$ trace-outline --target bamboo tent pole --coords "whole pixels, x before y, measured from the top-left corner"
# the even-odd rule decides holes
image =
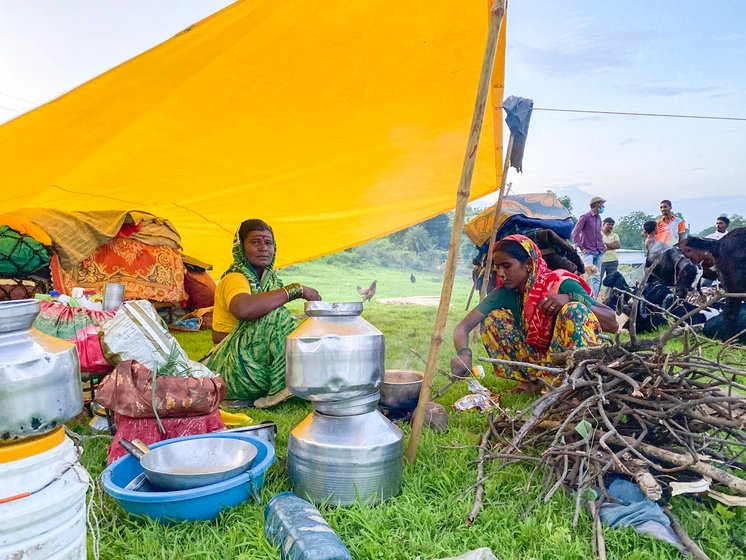
[[[483,120],[487,103],[499,37],[505,11],[505,0],[494,0],[490,13],[489,29],[472,121],[456,199],[456,204],[449,248],[441,294],[417,408],[414,415],[411,433],[405,455],[412,464],[415,460],[424,420],[425,412],[428,404],[444,329],[446,323],[459,253],[466,206],[468,202]]]
[[[491,269],[493,257],[492,248],[496,241],[496,238],[499,227],[499,217],[501,213],[503,200],[507,177],[510,165],[510,161],[514,140],[514,135],[511,131],[507,148],[504,155],[504,162],[500,187],[497,202],[496,200],[495,211],[494,225],[488,246],[487,257],[483,274],[482,286],[480,293],[480,301],[484,299],[486,295],[489,282],[489,274]]]

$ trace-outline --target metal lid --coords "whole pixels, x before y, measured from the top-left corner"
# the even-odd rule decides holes
[[[336,302],[314,301],[307,301],[304,308],[306,315],[310,317],[320,317],[357,316],[361,314],[363,310],[363,306],[362,302]]]
[[[40,301],[32,299],[18,300],[4,301],[0,302],[0,332],[9,332],[30,329],[33,323],[40,311]]]

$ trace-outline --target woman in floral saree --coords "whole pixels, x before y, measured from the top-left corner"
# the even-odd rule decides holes
[[[524,235],[509,235],[495,244],[493,260],[497,269],[497,287],[456,326],[453,339],[458,354],[451,361],[451,370],[456,375],[468,374],[472,368],[472,354],[468,344],[469,333],[481,323],[481,339],[490,357],[500,359],[542,365],[549,364],[551,354],[583,347],[598,345],[601,330],[616,332],[617,326],[614,311],[591,298],[591,289],[582,278],[562,269],[552,271],[548,269],[537,246]],[[518,391],[536,392],[543,386],[540,377],[552,384],[557,380],[545,371],[531,368],[494,364],[494,371],[498,376],[519,381]]]
[[[256,407],[272,406],[292,396],[285,387],[285,339],[296,328],[291,313],[284,305],[291,300],[300,298],[313,301],[321,299],[316,290],[296,283],[284,286],[273,269],[276,248],[272,228],[262,220],[251,219],[243,222],[235,235],[233,245],[233,262],[223,275],[216,291],[213,318],[213,341],[218,344],[203,361],[211,369],[221,375],[227,384],[227,400],[253,401]]]

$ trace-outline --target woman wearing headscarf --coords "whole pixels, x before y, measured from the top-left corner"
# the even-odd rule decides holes
[[[562,269],[549,270],[536,244],[523,235],[510,235],[496,243],[493,253],[493,260],[497,270],[497,287],[456,326],[453,337],[457,353],[451,362],[451,370],[456,376],[468,375],[472,368],[472,353],[468,345],[469,333],[481,323],[481,339],[489,356],[493,358],[542,365],[548,364],[552,354],[583,347],[598,345],[601,330],[616,333],[617,325],[613,310],[591,298],[591,288],[582,278]],[[494,371],[498,376],[519,381],[516,391],[536,392],[541,389],[540,376],[553,385],[557,380],[546,371],[530,368],[494,364]]]
[[[234,238],[232,253],[233,262],[223,275],[216,290],[213,317],[213,341],[218,344],[204,360],[208,367],[222,376],[227,386],[227,400],[253,401],[256,407],[272,406],[292,396],[285,387],[285,339],[296,328],[291,313],[284,305],[293,299],[320,300],[318,292],[314,289],[295,283],[284,286],[273,269],[276,247],[273,232],[270,226],[261,220],[251,218],[241,224]]]

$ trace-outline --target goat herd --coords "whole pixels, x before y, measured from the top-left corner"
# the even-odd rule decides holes
[[[648,255],[646,264],[651,270],[649,282],[641,284],[642,290],[630,287],[618,271],[606,277],[603,282],[607,289],[604,303],[621,313],[628,312],[634,297],[640,297],[645,300],[639,305],[635,326],[638,333],[651,332],[667,321],[663,314],[670,313],[680,318],[696,310],[700,306],[690,303],[692,289],[703,295],[702,281],[694,283],[698,276],[698,264],[704,267],[703,277],[717,277],[724,292],[736,296],[725,298],[725,303],[718,302],[691,315],[687,320],[691,324],[704,324],[704,335],[727,340],[739,334],[740,342],[746,342],[746,310],[741,309],[746,293],[746,228],[736,228],[719,240],[691,236],[686,238],[676,247]]]

